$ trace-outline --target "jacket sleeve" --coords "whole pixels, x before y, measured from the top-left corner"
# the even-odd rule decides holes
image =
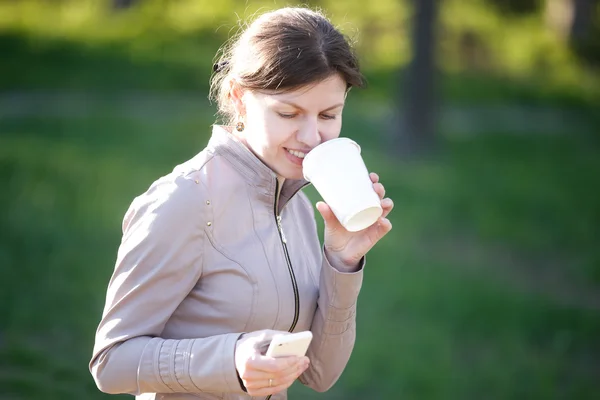
[[[240,334],[234,333],[202,338],[189,338],[178,340],[164,339],[160,336],[168,320],[201,277],[202,271],[205,221],[202,212],[202,185],[189,177],[180,176],[160,179],[143,195],[135,199],[126,214],[123,224],[123,235],[114,272],[109,283],[104,311],[96,333],[93,355],[89,367],[99,389],[107,393],[127,393],[136,395],[142,393],[199,392],[243,392],[238,380],[234,362],[235,345]]]
[[[365,258],[363,257],[358,271],[353,273],[343,273],[332,267],[324,253],[320,277],[319,295],[316,312],[312,322],[311,330],[313,334],[313,338],[307,354],[311,362],[310,367],[298,378],[301,382],[316,391],[323,392],[332,387],[341,375],[348,362],[354,346],[356,333],[356,304],[362,281]]]

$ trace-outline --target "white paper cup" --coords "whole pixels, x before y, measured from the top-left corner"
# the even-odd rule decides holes
[[[355,232],[367,228],[377,221],[383,212],[380,199],[375,191],[366,166],[360,154],[361,150],[357,143],[347,138],[337,138],[325,142],[317,146],[306,155],[303,161],[303,174],[305,179],[313,184],[323,199],[330,207],[337,218],[346,230]]]

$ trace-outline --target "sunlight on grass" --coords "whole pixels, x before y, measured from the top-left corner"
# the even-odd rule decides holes
[[[409,61],[410,10],[406,1],[371,2],[322,0],[318,2],[347,35],[356,38],[371,87],[367,92],[352,92],[346,105],[342,134],[360,142],[368,168],[378,173],[396,207],[390,217],[394,229],[367,257],[364,285],[359,299],[356,348],[338,384],[324,395],[294,384],[289,398],[358,400],[363,399],[596,399],[600,325],[599,313],[600,251],[597,246],[600,160],[598,138],[564,122],[565,131],[554,134],[508,133],[489,125],[470,135],[440,136],[441,153],[424,159],[399,160],[389,142],[395,131],[389,120],[401,80],[398,69]],[[96,387],[86,368],[121,235],[122,217],[134,197],[206,145],[216,110],[205,99],[214,55],[225,38],[236,31],[239,22],[257,11],[292,3],[266,0],[257,2],[190,0],[148,0],[142,6],[119,12],[110,11],[109,0],[49,1],[36,0],[0,1],[0,83],[10,110],[0,117],[0,208],[0,266],[0,283],[2,327],[0,338],[0,385],[9,398],[80,399],[108,399]],[[578,109],[591,132],[597,122],[598,78],[584,71],[568,48],[547,30],[539,16],[510,16],[497,13],[482,0],[443,1],[440,55],[443,70],[442,97],[452,106],[506,105],[526,108],[540,105]],[[468,31],[474,31],[484,58],[468,59],[459,46]],[[313,203],[321,198],[314,188],[305,189]],[[37,98],[35,93],[56,91],[59,95]],[[324,222],[316,214],[320,237]]]
[[[492,270],[496,268],[510,270],[511,266],[488,250],[496,244],[525,251],[532,263],[520,267],[543,273],[553,265],[533,265],[556,255],[574,267],[583,268],[578,261],[582,253],[591,256],[589,266],[597,265],[598,251],[594,249],[595,226],[585,221],[593,221],[600,194],[592,189],[600,167],[593,151],[598,142],[575,136],[536,138],[521,136],[480,136],[446,141],[448,153],[441,158],[402,163],[386,155],[376,140],[366,141],[363,121],[368,110],[358,99],[348,105],[345,134],[364,142],[363,153],[369,169],[378,172],[396,206],[391,219],[395,230],[368,256],[365,282],[358,309],[358,341],[347,371],[326,398],[360,399],[367,395],[385,399],[401,392],[408,398],[451,399],[474,398],[483,391],[501,398],[557,398],[558,389],[568,398],[589,399],[596,371],[585,354],[596,354],[600,323],[595,313],[563,304],[560,293],[526,291]],[[159,123],[124,117],[122,109],[114,108],[95,118],[7,119],[0,121],[0,172],[11,196],[0,196],[0,206],[9,212],[0,219],[2,242],[0,256],[18,268],[0,272],[0,281],[14,283],[1,291],[17,301],[3,304],[1,312],[9,319],[3,339],[10,345],[1,352],[12,360],[11,372],[0,376],[0,383],[15,393],[32,396],[45,390],[49,399],[76,396],[102,399],[85,371],[91,344],[119,239],[121,219],[132,198],[146,189],[152,181],[201,150],[209,136],[210,114],[181,116]],[[40,381],[18,379],[19,370],[61,376],[64,382],[42,390]],[[443,240],[469,235],[482,257],[467,260],[468,250],[443,245]],[[598,270],[564,269],[563,286],[579,289],[580,278]],[[291,395],[308,399],[324,397],[296,384]],[[41,339],[53,342],[52,348],[37,346]],[[319,198],[313,187],[307,191],[313,202]],[[542,219],[535,211],[543,210]]]

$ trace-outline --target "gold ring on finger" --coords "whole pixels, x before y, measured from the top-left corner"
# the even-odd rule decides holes
[[[273,381],[272,378],[269,378],[269,387],[273,387],[272,386]]]

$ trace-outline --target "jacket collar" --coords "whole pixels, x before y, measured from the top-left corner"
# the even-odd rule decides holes
[[[248,183],[256,188],[263,199],[270,204],[274,205],[277,193],[277,175],[241,142],[241,141],[227,130],[232,128],[214,124],[211,138],[208,144],[209,149],[217,155],[222,156],[228,160]],[[286,179],[281,190],[277,214],[279,214],[287,202],[301,189],[310,183],[304,179],[296,180]]]

